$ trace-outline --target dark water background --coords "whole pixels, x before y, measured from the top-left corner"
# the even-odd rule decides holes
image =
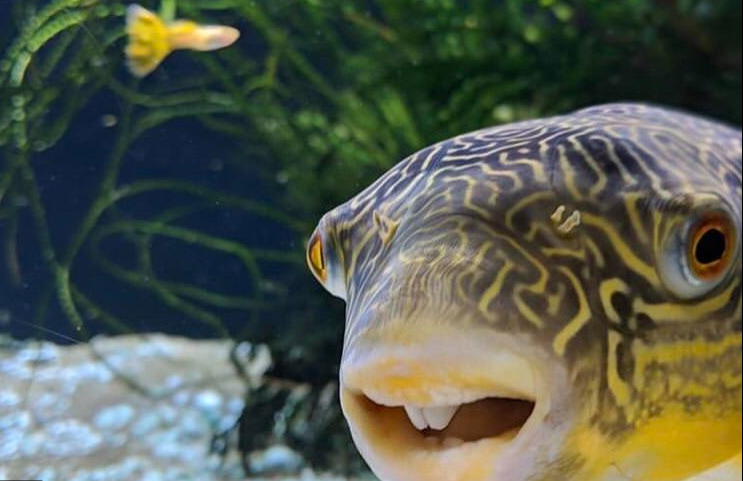
[[[88,106],[79,113],[68,135],[53,148],[38,156],[36,174],[47,213],[49,228],[57,241],[70,238],[81,221],[81,214],[96,194],[102,172],[102,164],[115,140],[115,130],[102,125],[102,117],[119,111],[115,96],[105,92],[94,97]],[[158,179],[173,178],[194,181],[202,185],[255,198],[264,198],[272,192],[250,168],[237,169],[224,160],[234,156],[234,145],[220,135],[205,131],[192,120],[182,119],[152,130],[131,146],[122,160],[120,182],[125,183],[141,178]],[[114,282],[99,269],[89,256],[83,254],[75,268],[81,288],[114,312],[124,312],[134,331],[159,330],[199,337],[214,336],[214,331],[182,320],[142,290],[135,290]],[[189,279],[194,285],[233,295],[245,293],[245,273],[234,260],[184,243],[156,241],[152,245],[153,255],[162,260],[157,271],[166,278]],[[18,260],[22,268],[20,285],[13,285],[8,276],[3,276],[0,290],[10,302],[6,306],[14,319],[29,320],[34,318],[37,300],[48,286],[48,270],[38,251],[32,218],[25,216],[18,223]],[[303,249],[283,229],[235,211],[213,208],[189,217],[186,225],[203,229],[211,234],[238,240],[249,239],[254,247],[274,246],[288,250]],[[175,204],[188,201],[187,196],[161,194],[126,202],[122,208],[126,217],[145,218]],[[134,263],[136,254],[130,243],[115,237],[103,243],[102,248],[111,261],[124,265]],[[63,313],[56,304],[47,314],[47,327],[71,334]],[[14,332],[34,334],[33,327],[11,325]],[[227,313],[225,321],[239,327],[240,317]],[[280,276],[280,272],[268,271],[268,275]]]

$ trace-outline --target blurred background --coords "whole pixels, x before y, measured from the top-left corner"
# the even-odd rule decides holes
[[[348,439],[333,391],[343,329],[343,303],[326,295],[304,267],[304,245],[321,214],[355,194],[403,157],[433,142],[477,128],[565,112],[597,103],[634,100],[676,107],[741,125],[741,2],[734,0],[375,0],[173,0],[140,2],[147,9],[176,8],[178,18],[235,26],[243,33],[235,45],[217,52],[175,51],[149,77],[137,79],[126,70],[124,17],[127,3],[116,0],[0,0],[0,349],[0,459],[0,473],[39,475],[33,461],[78,455],[44,452],[44,442],[82,435],[66,424],[50,434],[33,410],[24,418],[18,389],[2,391],[2,381],[29,384],[38,371],[20,376],[20,368],[67,363],[66,349],[86,349],[93,336],[163,334],[195,341],[182,351],[184,359],[197,360],[207,342],[221,353],[236,383],[228,389],[190,390],[187,405],[203,414],[216,405],[217,421],[206,424],[196,449],[215,460],[214,469],[193,479],[226,476],[223,460],[236,456],[234,476],[274,469],[293,472],[311,468],[351,475],[365,471]],[[123,434],[130,421],[120,399],[101,402],[101,408],[114,404],[121,448],[136,442]],[[108,346],[129,360],[117,366],[143,366],[135,344],[114,344]],[[129,388],[142,391],[181,368],[172,367],[159,378],[128,376]],[[70,421],[76,403],[69,392],[70,410],[49,415],[48,406],[39,408],[52,420]],[[181,385],[175,382],[165,398],[179,410],[174,398]],[[112,428],[92,421],[89,436]],[[177,451],[183,432],[167,439]],[[98,380],[77,378],[82,390]],[[152,345],[152,337],[138,336],[141,345]],[[42,382],[38,396],[54,390]],[[273,364],[259,364],[270,351]]]

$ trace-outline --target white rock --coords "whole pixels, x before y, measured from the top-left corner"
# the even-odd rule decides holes
[[[99,412],[95,417],[93,423],[98,429],[109,430],[115,431],[123,428],[130,423],[135,414],[135,410],[130,404],[118,404],[106,408]]]

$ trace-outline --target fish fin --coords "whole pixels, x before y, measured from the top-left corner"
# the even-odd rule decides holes
[[[227,47],[233,44],[240,37],[240,32],[236,28],[219,25],[211,25],[201,26],[190,20],[180,20],[174,22],[168,26],[170,42],[174,49],[187,49],[199,51],[211,51]]]
[[[158,15],[134,3],[127,8],[126,23],[126,30],[128,37],[128,43],[125,51],[128,67],[132,74],[139,77],[144,77],[154,70],[172,50],[168,36],[168,28]]]

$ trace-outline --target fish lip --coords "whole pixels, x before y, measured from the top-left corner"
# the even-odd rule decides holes
[[[416,481],[422,478],[418,468],[406,467],[416,465],[412,460],[423,455],[421,447],[411,447],[407,457],[400,448],[385,450],[369,431],[366,420],[359,418],[359,405],[366,399],[380,406],[398,407],[408,404],[424,407],[469,403],[490,397],[508,397],[532,402],[534,407],[531,415],[512,437],[502,441],[500,436],[468,442],[459,447],[429,451],[426,459],[436,465],[437,459],[443,463],[441,473],[433,471],[424,478],[430,481],[491,481],[528,479],[534,468],[543,457],[540,451],[554,451],[555,442],[562,443],[569,425],[570,414],[567,370],[562,362],[555,362],[555,355],[524,339],[507,336],[483,333],[469,338],[473,345],[482,349],[473,349],[466,355],[459,354],[459,369],[471,362],[489,358],[498,361],[511,359],[514,366],[520,365],[518,360],[528,356],[534,375],[532,385],[507,382],[499,384],[497,374],[489,378],[481,389],[466,388],[455,394],[458,385],[453,384],[442,390],[443,395],[429,395],[415,389],[402,389],[394,393],[379,387],[380,377],[374,374],[395,363],[394,351],[414,356],[419,355],[414,346],[394,346],[373,351],[345,352],[341,370],[341,404],[357,446],[375,473],[386,481]],[[488,465],[477,475],[463,468],[455,472],[448,472],[452,457],[483,460]],[[436,353],[436,359],[451,360],[449,356],[457,354],[456,343],[448,342],[450,348]],[[393,363],[373,362],[390,355]],[[365,362],[372,366],[367,370],[359,369]],[[499,347],[499,351],[492,351],[493,344]],[[539,445],[546,449],[535,449]],[[491,349],[483,350],[488,345]]]
[[[356,394],[362,394],[378,404],[385,406],[397,406],[412,404],[423,407],[470,403],[488,397],[497,397],[536,400],[537,395],[546,396],[543,388],[546,368],[550,361],[540,348],[528,339],[478,330],[468,334],[443,331],[443,335],[432,338],[377,343],[359,342],[344,351],[340,374],[342,386]]]

